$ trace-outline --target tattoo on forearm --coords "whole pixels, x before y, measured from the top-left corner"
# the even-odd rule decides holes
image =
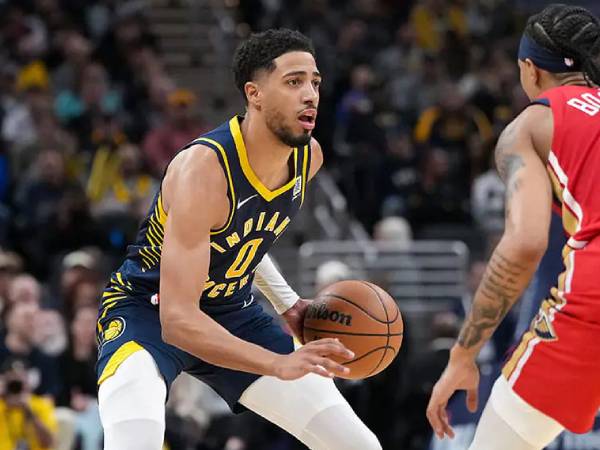
[[[519,278],[527,269],[522,265],[503,256],[497,249],[489,262],[478,292],[485,300],[473,304],[473,308],[462,329],[458,339],[459,346],[470,348],[480,343],[486,331],[495,329],[504,317],[520,293]]]

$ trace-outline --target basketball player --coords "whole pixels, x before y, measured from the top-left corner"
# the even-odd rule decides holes
[[[100,413],[105,432],[105,450],[161,450],[165,428],[164,405],[170,384],[183,370],[214,388],[235,412],[248,408],[291,433],[313,450],[381,450],[378,440],[358,418],[330,380],[348,370],[328,357],[352,358],[353,354],[333,338],[312,342],[294,352],[293,340],[255,302],[250,289],[254,280],[300,339],[302,319],[307,304],[288,286],[265,253],[286,228],[304,201],[307,184],[320,167],[323,159],[320,146],[311,136],[316,121],[321,76],[317,70],[312,44],[302,33],[286,30],[271,30],[254,35],[241,45],[234,56],[235,81],[246,102],[246,115],[237,116],[186,146],[170,164],[148,215],[142,224],[136,242],[129,247],[124,263],[114,272],[104,292],[98,324],[100,351],[97,365]]]
[[[564,428],[580,434],[590,429],[600,406],[600,241],[600,192],[597,186],[600,166],[600,70],[597,59],[600,49],[600,21],[586,9],[564,5],[551,5],[529,19],[520,45],[518,61],[522,86],[532,102],[503,132],[496,146],[497,167],[507,186],[505,233],[494,252],[444,373],[434,388],[427,412],[428,419],[438,437],[454,437],[445,408],[448,400],[457,389],[467,390],[467,407],[476,410],[479,375],[475,360],[479,351],[528,284],[546,248],[553,200],[560,204],[563,224],[568,240],[562,254],[566,269],[541,306],[537,315],[496,382],[477,429],[471,450],[535,450],[545,448]]]

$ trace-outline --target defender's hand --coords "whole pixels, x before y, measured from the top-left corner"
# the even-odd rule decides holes
[[[293,380],[301,377],[309,373],[314,373],[325,377],[332,378],[337,375],[345,375],[349,373],[349,369],[327,357],[334,356],[349,360],[353,358],[354,354],[340,343],[337,339],[327,338],[310,342],[289,355],[278,355],[274,362],[273,373],[275,377],[284,380]]]
[[[477,410],[479,380],[480,376],[478,367],[472,357],[460,355],[460,351],[453,350],[448,364],[440,379],[436,384],[433,389],[432,395],[427,408],[427,417],[436,435],[441,439],[447,436],[453,439],[454,433],[450,425],[446,409],[450,397],[458,390],[467,390],[467,395],[466,402],[469,411],[474,412]]]
[[[299,299],[292,307],[282,314],[283,319],[284,319],[294,335],[302,344],[304,344],[303,331],[304,318],[309,305],[312,303],[312,300]]]

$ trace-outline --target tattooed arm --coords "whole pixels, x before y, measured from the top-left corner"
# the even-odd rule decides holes
[[[535,147],[535,137],[530,126],[533,114],[520,116],[504,130],[498,142],[496,149],[496,162],[500,176],[506,185],[506,208],[505,231],[489,262],[480,286],[475,295],[471,311],[464,323],[458,341],[458,349],[474,358],[510,309],[528,285],[546,248],[551,216],[551,187],[544,163]]]
[[[542,106],[529,107],[503,131],[496,146],[496,163],[501,177],[506,185],[506,216],[504,233],[489,262],[481,283],[474,297],[472,308],[464,323],[457,342],[452,349],[448,366],[435,387],[427,411],[427,416],[438,437],[454,436],[445,411],[447,401],[456,390],[467,389],[467,406],[472,411],[476,411],[479,374],[475,360],[481,348],[489,339],[506,314],[525,290],[546,248],[551,216],[551,184],[545,168],[545,162],[552,140],[552,122],[550,109]]]

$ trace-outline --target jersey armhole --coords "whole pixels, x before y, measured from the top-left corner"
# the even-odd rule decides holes
[[[228,219],[224,226],[218,229],[209,231],[211,236],[219,234],[228,229],[233,219],[235,211],[236,196],[230,167],[226,152],[222,145],[216,141],[205,137],[202,137],[195,140],[192,144],[202,144],[212,149],[216,153],[227,180],[228,186],[228,190],[227,194],[230,202],[230,211]]]

